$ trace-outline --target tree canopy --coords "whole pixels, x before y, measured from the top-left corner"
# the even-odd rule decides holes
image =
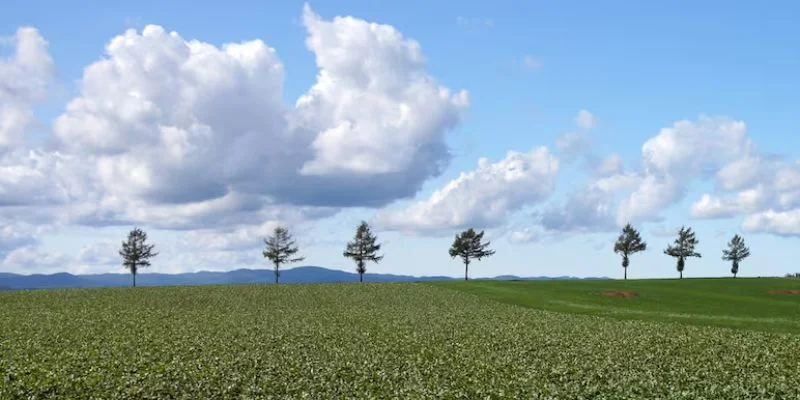
[[[746,258],[750,256],[750,250],[746,245],[743,238],[737,234],[736,234],[728,244],[728,249],[723,249],[723,255],[721,259],[732,262],[731,272],[735,278],[739,269],[739,263]]]
[[[484,231],[477,232],[472,228],[471,228],[456,235],[454,241],[449,250],[449,255],[453,258],[460,257],[465,265],[465,280],[468,280],[468,268],[471,261],[475,259],[480,260],[496,253],[488,248],[491,242],[483,242]]]
[[[353,241],[347,243],[343,256],[354,260],[357,266],[356,270],[359,275],[359,281],[363,283],[363,275],[366,271],[366,262],[370,261],[377,263],[383,259],[383,255],[377,255],[382,246],[377,243],[377,238],[372,232],[366,221],[362,221],[357,228],[355,236]]]
[[[643,241],[638,231],[632,227],[632,226],[629,222],[623,229],[614,246],[614,252],[623,256],[622,264],[624,271],[624,279],[627,279],[627,268],[629,265],[629,256],[638,252],[645,251],[647,247],[646,242]]]
[[[136,276],[139,268],[151,266],[150,259],[158,255],[158,253],[153,251],[156,245],[146,245],[147,237],[147,233],[137,227],[129,232],[127,240],[122,242],[122,246],[119,253],[123,260],[123,265],[132,273],[132,286],[136,287]]]
[[[689,227],[682,226],[675,241],[664,250],[664,253],[672,257],[677,258],[677,269],[680,274],[680,278],[682,278],[682,273],[685,267],[685,260],[690,257],[695,257],[700,258],[701,254],[695,251],[695,248],[699,242],[696,237],[695,232]]]
[[[266,248],[262,253],[264,257],[270,260],[274,264],[275,280],[276,285],[279,281],[280,271],[280,266],[285,264],[297,262],[304,260],[304,257],[294,257],[299,250],[289,231],[285,227],[279,226],[274,229],[273,234],[268,237],[264,240]]]

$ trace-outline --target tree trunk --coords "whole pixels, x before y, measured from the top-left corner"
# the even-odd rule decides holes
[[[465,262],[465,276],[464,278],[466,282],[468,279],[468,270],[469,262]]]
[[[682,271],[679,271],[679,279],[682,279]]]
[[[627,267],[624,267],[624,280],[627,280]]]
[[[136,288],[136,273],[134,273],[136,272],[132,273],[132,287]]]
[[[359,282],[362,283],[363,283],[363,273],[359,273]]]
[[[733,276],[734,280],[736,277],[737,273],[734,273]]]

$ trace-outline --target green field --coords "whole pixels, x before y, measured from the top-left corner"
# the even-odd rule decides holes
[[[435,283],[443,287],[475,294],[501,302],[539,309],[577,314],[586,314],[625,319],[675,322],[696,325],[706,325],[768,331],[800,333],[800,294],[772,294],[770,290],[800,290],[800,279],[774,278],[629,280],[565,281],[465,281]],[[610,291],[636,292],[635,297],[624,298],[600,295]]]
[[[799,295],[769,295],[766,290],[800,288],[800,282],[787,279],[687,280],[677,281],[450,282],[431,284],[345,284],[131,288],[0,292],[0,398],[440,398],[733,399],[800,398],[800,335],[796,325]],[[636,290],[638,297],[610,298],[597,294],[605,290]]]

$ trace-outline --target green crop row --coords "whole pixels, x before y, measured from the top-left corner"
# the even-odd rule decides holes
[[[560,314],[487,301],[473,295],[422,284],[235,286],[71,290],[0,293],[0,398],[140,399],[197,398],[399,398],[476,399],[480,398],[705,399],[777,399],[800,398],[800,336],[640,321],[620,321],[589,316]]]

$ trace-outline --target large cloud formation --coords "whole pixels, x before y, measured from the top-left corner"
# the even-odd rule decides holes
[[[33,121],[33,105],[45,97],[56,72],[45,41],[34,28],[21,28],[12,39],[16,52],[0,65],[0,222],[13,228],[15,221],[28,221],[42,226],[142,224],[161,229],[200,230],[198,235],[263,233],[263,227],[285,222],[295,224],[335,214],[341,207],[379,207],[401,198],[412,198],[426,180],[442,173],[451,157],[445,141],[447,133],[457,126],[469,104],[467,91],[451,91],[426,72],[426,62],[419,42],[406,38],[393,27],[349,17],[322,18],[305,5],[302,20],[308,34],[305,46],[315,55],[318,72],[315,84],[293,104],[283,102],[285,72],[277,51],[259,39],[217,46],[182,36],[156,25],[126,32],[109,40],[103,57],[86,67],[78,84],[79,94],[68,102],[63,113],[53,120],[54,145],[46,150],[29,146],[24,135]],[[0,235],[5,253],[36,243],[22,231]],[[36,251],[31,248],[15,256],[19,261]]]
[[[55,132],[69,151],[95,159],[100,184],[107,196],[144,201],[149,205],[207,203],[228,197],[262,196],[274,203],[327,207],[384,205],[396,199],[413,196],[425,180],[440,173],[450,160],[444,135],[456,125],[468,103],[467,92],[452,93],[425,73],[425,61],[418,43],[405,38],[391,26],[374,24],[350,17],[323,20],[306,5],[303,20],[308,32],[307,47],[315,54],[319,71],[316,84],[291,107],[282,103],[284,70],[275,50],[259,40],[215,46],[194,40],[188,41],[176,33],[151,25],[138,32],[132,29],[110,41],[106,57],[85,69],[80,96],[72,100],[55,123]]]
[[[557,231],[603,231],[615,229],[628,222],[640,223],[661,221],[661,212],[684,198],[693,182],[711,180],[715,187],[714,193],[704,193],[689,208],[689,216],[700,219],[743,217],[742,230],[794,236],[800,233],[800,162],[791,162],[761,153],[754,144],[744,122],[725,117],[711,117],[702,115],[695,121],[683,120],[661,130],[642,146],[641,166],[637,170],[625,171],[618,166],[609,169],[617,172],[601,175],[573,194],[564,206],[551,209],[544,214],[543,223],[545,228]]]

